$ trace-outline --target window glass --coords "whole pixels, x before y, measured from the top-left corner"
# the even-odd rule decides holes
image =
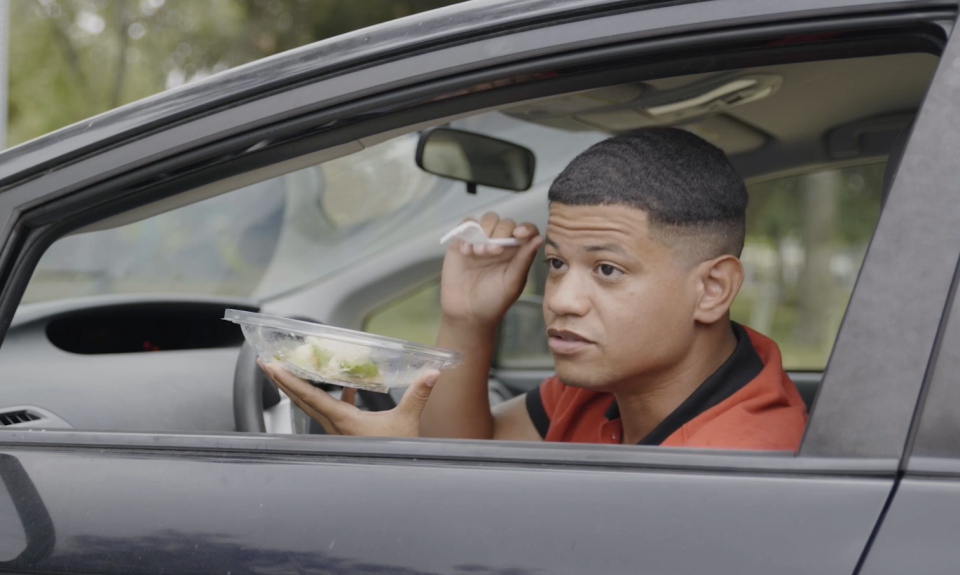
[[[884,163],[819,172],[748,185],[750,200],[747,216],[747,232],[742,257],[745,279],[731,312],[733,319],[773,338],[781,348],[784,367],[789,370],[822,370],[831,350],[879,214]]]
[[[489,190],[475,198],[465,198],[466,194],[447,194],[451,184],[417,169],[414,159],[417,134],[410,134],[324,164],[310,167],[122,227],[62,238],[43,255],[23,299],[24,303],[79,296],[145,292],[205,294],[268,297],[316,280],[385,245],[424,221],[435,220],[490,201],[495,193]]]
[[[883,163],[801,175],[748,185],[750,200],[747,218],[747,231],[742,259],[746,277],[732,309],[733,319],[773,338],[781,348],[785,369],[822,371],[829,355],[879,213]],[[430,344],[434,342],[440,318],[439,288],[436,282],[412,295],[397,301],[370,317],[365,328],[374,333]],[[512,313],[501,334],[501,367],[547,369],[553,366],[544,333],[530,334],[532,327],[544,325],[528,315],[538,313],[529,296],[528,301]],[[525,294],[534,298],[543,294],[545,267],[538,257],[530,273]]]
[[[463,183],[430,175],[417,167],[414,159],[419,134],[411,133],[338,159],[275,178],[125,226],[61,238],[44,254],[36,269],[22,301],[26,303],[76,297],[132,293],[172,293],[250,297],[261,301],[279,296],[330,275],[379,250],[395,245],[410,235],[470,213],[480,212],[513,193],[479,186],[477,195],[465,194]],[[576,153],[606,136],[594,132],[568,133],[530,123],[495,112],[458,120],[452,126],[513,141],[532,149],[539,157],[534,185],[550,182]]]
[[[364,331],[377,334],[416,342],[432,346],[435,342],[441,318],[439,281],[435,281],[406,296],[396,300],[370,315],[365,322]]]

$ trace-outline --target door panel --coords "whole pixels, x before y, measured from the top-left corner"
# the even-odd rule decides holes
[[[960,531],[960,481],[943,479],[908,478],[901,481],[862,570],[861,575],[900,575],[906,573],[913,573],[955,575],[960,563],[960,548],[957,544],[957,536]]]
[[[340,458],[243,457],[225,454],[179,454],[142,451],[50,451],[7,449],[30,476],[55,529],[55,543],[50,555],[22,568],[24,572],[65,573],[163,573],[251,572],[424,573],[698,573],[708,566],[711,574],[792,573],[851,574],[890,489],[891,479],[760,475],[731,472],[690,473],[662,471],[457,464]]]

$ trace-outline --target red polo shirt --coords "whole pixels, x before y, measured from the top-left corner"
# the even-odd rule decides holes
[[[797,450],[807,418],[806,407],[796,389],[782,368],[780,351],[772,340],[748,328],[733,323],[737,345],[730,357],[673,412],[640,441],[639,445],[656,445],[736,449]],[[591,443],[620,443],[622,428],[618,407],[612,394],[565,386],[555,375],[527,394],[525,406],[543,440]]]

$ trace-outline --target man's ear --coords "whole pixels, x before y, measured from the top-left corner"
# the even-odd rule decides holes
[[[708,325],[714,323],[725,317],[731,305],[741,286],[744,276],[743,268],[738,258],[731,255],[724,255],[717,258],[703,262],[695,267],[694,271],[700,288],[699,300],[694,311],[694,320]]]

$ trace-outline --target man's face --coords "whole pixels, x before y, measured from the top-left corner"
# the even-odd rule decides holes
[[[546,235],[545,256],[548,266],[543,309],[556,371],[561,381],[572,386],[604,391],[616,391],[621,385],[669,374],[688,351],[694,335],[694,315],[698,293],[690,267],[682,264],[668,246],[651,238],[647,212],[622,205],[574,206],[554,202],[550,204]]]

